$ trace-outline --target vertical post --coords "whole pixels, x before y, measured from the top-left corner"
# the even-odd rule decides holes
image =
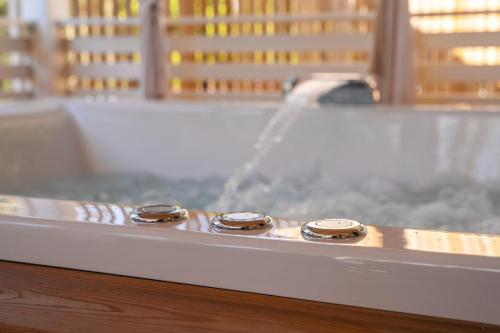
[[[384,0],[379,2],[376,26],[376,30],[372,70],[376,76],[381,94],[381,102],[387,104],[409,104],[414,102],[415,94],[413,50],[412,34],[408,4],[408,0]]]
[[[8,12],[8,16],[9,20],[15,22],[19,21],[20,15],[20,0],[8,0],[8,6],[7,4]]]
[[[8,18],[10,22],[8,26],[9,36],[11,38],[19,38],[21,34],[20,9],[20,0],[8,0]],[[15,94],[19,93],[23,94],[23,80],[18,78],[13,78],[11,82],[12,82],[12,90]],[[10,59],[10,65],[20,65],[22,58],[22,52],[11,52],[9,57]]]
[[[20,19],[35,23],[35,30],[36,38],[34,38],[35,43],[33,50],[35,78],[36,82],[35,87],[37,95],[44,96],[55,94],[63,91],[63,82],[58,82],[57,77],[58,68],[61,66],[62,62],[59,51],[55,22],[61,19],[67,18],[69,14],[68,1],[52,0],[21,0],[21,12]]]
[[[164,49],[162,27],[160,21],[161,10],[160,7],[160,1],[156,0],[141,0],[140,18],[141,54],[142,69],[141,88],[144,98],[149,99],[161,99],[165,96],[166,88],[166,74],[165,59],[166,55]]]

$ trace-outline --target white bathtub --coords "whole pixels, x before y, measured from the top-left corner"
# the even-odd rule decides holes
[[[356,242],[311,243],[300,236],[300,223],[293,214],[277,221],[271,230],[261,233],[220,234],[212,230],[209,221],[212,215],[193,213],[191,220],[179,224],[150,227],[132,224],[127,218],[129,206],[9,196],[59,179],[91,174],[142,172],[170,179],[218,177],[226,178],[253,156],[256,137],[277,110],[277,105],[164,103],[125,101],[110,103],[58,100],[3,105],[0,109],[0,193],[6,193],[0,199],[0,259],[104,272],[358,306],[498,324],[500,319],[496,305],[500,295],[500,236],[370,226],[367,237]],[[474,111],[344,108],[304,110],[283,138],[259,164],[258,177],[289,179],[312,177],[311,169],[342,181],[343,186],[368,182],[375,177],[418,189],[443,178],[463,179],[488,189],[500,185],[500,114],[490,110]],[[497,220],[489,219],[488,233],[498,233]],[[475,221],[472,217],[467,227],[473,230]]]

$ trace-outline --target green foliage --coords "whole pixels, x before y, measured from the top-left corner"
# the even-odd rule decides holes
[[[7,15],[7,0],[0,0],[0,17],[3,17]]]

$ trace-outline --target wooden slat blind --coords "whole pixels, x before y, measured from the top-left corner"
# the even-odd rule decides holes
[[[168,98],[231,98],[280,99],[281,81],[292,76],[306,77],[313,72],[346,72],[367,73],[371,57],[377,0],[166,0],[162,0],[169,80],[167,90]],[[418,81],[417,90],[418,102],[424,103],[464,101],[471,102],[497,102],[500,95],[499,67],[500,63],[500,4],[496,1],[426,1],[410,0],[413,25],[419,33],[416,39],[417,58],[415,63]],[[129,94],[138,94],[140,66],[139,43],[139,0],[69,0],[71,4],[71,19],[59,25],[59,33],[67,41],[65,54],[66,66],[62,72],[67,94],[118,92]]]
[[[33,24],[12,21],[0,15],[0,98],[22,98],[34,96],[33,58],[32,51],[34,28]],[[6,7],[3,11],[0,7],[0,14],[6,14]]]
[[[188,1],[164,0],[165,40],[168,52],[166,56],[170,80],[167,88],[169,97],[189,97],[234,96],[279,98],[282,80],[295,75],[304,77],[316,71],[366,72],[371,52],[374,11],[376,0],[313,0],[309,1],[285,0],[192,0]],[[138,30],[139,0],[70,0],[71,19],[58,23],[60,36],[66,41],[66,66],[62,72],[65,82],[65,94],[79,94],[109,92],[137,93],[139,82],[140,64]]]
[[[434,1],[432,4],[426,1],[411,0],[412,18],[412,24],[418,31],[416,68],[419,80],[417,90],[419,101],[426,103],[445,102],[496,103],[500,102],[500,3],[496,1]]]
[[[187,98],[242,98],[266,99],[280,98],[281,82],[291,76],[306,77],[315,72],[352,72],[363,73],[367,71],[373,43],[374,11],[377,2],[373,0],[312,0],[308,1],[286,0],[218,0],[198,0],[190,1],[168,0],[165,13],[167,25],[166,40],[170,79],[168,91],[170,97]]]
[[[65,65],[61,72],[64,83],[64,93],[69,95],[90,94],[119,94],[134,95],[138,94],[140,71],[139,36],[138,16],[139,12],[139,0],[70,0],[70,19],[63,22],[57,22],[59,36],[64,43],[63,53],[65,60]]]
[[[164,0],[165,31],[170,79],[167,89],[171,97],[186,94],[249,96],[255,93],[268,95],[274,98],[279,97],[282,80],[292,76],[305,77],[316,71],[366,73],[372,46],[373,19],[376,0],[315,0],[306,2],[294,0],[194,0],[188,1]],[[68,0],[70,19],[56,22],[64,64],[58,71],[64,87],[62,93],[70,95],[78,94],[111,93],[138,94],[140,63],[138,29],[139,0]],[[0,48],[25,50],[30,48],[30,40],[19,39],[6,39]],[[14,68],[0,68],[0,72],[5,76],[28,75],[29,68],[18,66]]]

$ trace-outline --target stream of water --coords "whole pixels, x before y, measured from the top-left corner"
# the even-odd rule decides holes
[[[253,171],[255,171],[263,157],[266,156],[273,147],[281,142],[288,131],[297,119],[304,108],[285,104],[279,108],[277,112],[274,114],[258,136],[254,147],[255,151],[252,157],[233,173],[233,174],[225,183],[222,192],[212,210],[219,211],[227,211],[230,207],[234,206],[234,201],[237,197],[238,192],[242,184]]]

